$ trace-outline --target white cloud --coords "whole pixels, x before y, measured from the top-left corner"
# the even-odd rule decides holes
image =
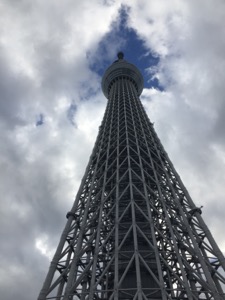
[[[52,258],[54,254],[55,250],[53,247],[53,249],[49,249],[48,241],[49,237],[50,236],[45,235],[35,239],[35,247],[39,250],[42,255],[46,256],[49,260],[49,262]]]

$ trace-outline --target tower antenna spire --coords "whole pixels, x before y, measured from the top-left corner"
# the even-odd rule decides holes
[[[120,58],[122,60],[124,58],[124,54],[121,50],[120,52],[118,52],[117,56],[119,60]]]

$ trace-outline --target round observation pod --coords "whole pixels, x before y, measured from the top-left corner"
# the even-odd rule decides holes
[[[124,55],[123,52],[120,52],[117,54],[118,58],[105,72],[102,79],[102,90],[106,98],[108,98],[110,90],[116,80],[124,78],[128,79],[133,83],[136,88],[138,95],[139,96],[140,96],[143,90],[144,82],[142,74],[140,72],[136,66],[130,63],[123,59]]]

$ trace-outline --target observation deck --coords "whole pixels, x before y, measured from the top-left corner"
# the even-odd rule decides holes
[[[143,90],[144,82],[142,74],[140,72],[136,66],[130,63],[123,59],[124,55],[121,51],[117,54],[118,58],[105,72],[102,79],[102,90],[106,98],[108,98],[110,90],[113,85],[113,83],[119,79],[125,78],[130,80],[134,85],[136,88],[138,95],[139,96],[140,96]]]

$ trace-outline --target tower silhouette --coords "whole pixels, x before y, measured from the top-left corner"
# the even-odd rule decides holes
[[[119,52],[117,60],[106,70],[102,80],[102,90],[108,101],[107,106],[95,145],[71,211],[67,213],[67,222],[38,299],[43,300],[49,299],[66,300],[76,299],[139,300],[213,299],[218,300],[225,299],[223,290],[225,283],[225,260],[201,216],[201,209],[195,206],[162,145],[140,101],[139,97],[143,89],[143,77],[137,68],[123,59],[123,53]]]

